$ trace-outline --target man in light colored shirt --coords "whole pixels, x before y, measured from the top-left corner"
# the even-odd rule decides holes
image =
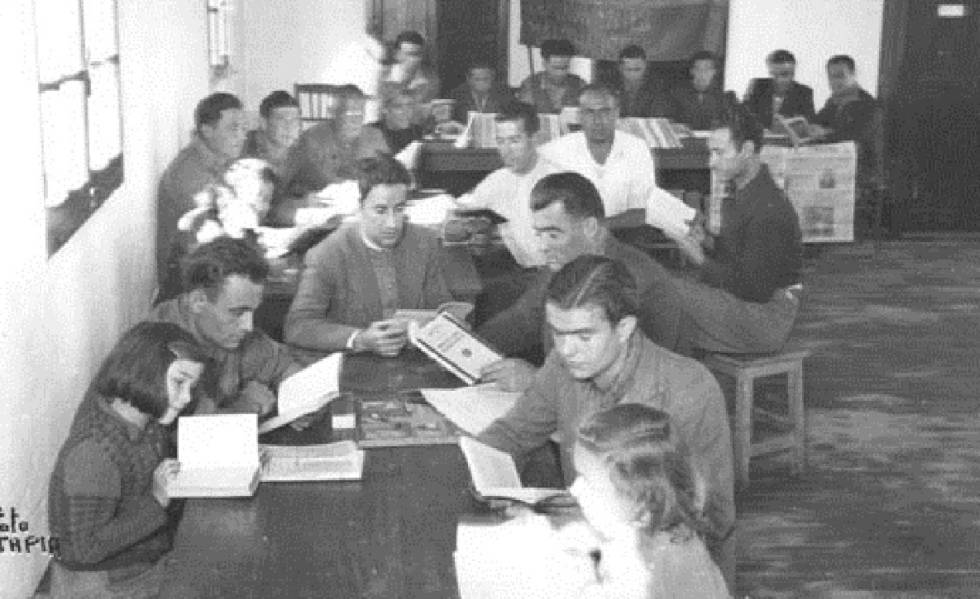
[[[556,166],[538,154],[534,139],[541,125],[536,110],[530,104],[514,101],[505,105],[495,117],[497,148],[504,166],[490,174],[469,193],[457,199],[459,207],[467,209],[485,209],[492,210],[508,221],[500,226],[501,237],[517,264],[525,268],[542,266],[544,262],[532,223],[531,190],[540,178],[559,170]]]
[[[598,189],[604,205],[607,226],[611,229],[640,226],[646,223],[663,229],[664,222],[672,222],[669,215],[691,212],[681,201],[657,187],[655,165],[650,149],[641,138],[615,129],[619,115],[619,102],[615,93],[603,86],[590,85],[585,87],[579,97],[579,106],[582,131],[563,136],[541,147],[541,154],[564,169],[574,171],[588,178]]]

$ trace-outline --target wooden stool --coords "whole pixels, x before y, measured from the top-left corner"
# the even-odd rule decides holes
[[[703,361],[713,373],[722,373],[735,379],[734,453],[736,484],[743,487],[749,486],[749,458],[790,450],[793,473],[798,474],[805,470],[806,448],[805,412],[803,394],[803,360],[811,355],[809,349],[773,354],[740,356],[723,354],[708,354]],[[754,407],[754,384],[756,379],[786,373],[788,410],[787,416]],[[789,432],[776,435],[758,443],[752,443],[753,415],[789,427]]]

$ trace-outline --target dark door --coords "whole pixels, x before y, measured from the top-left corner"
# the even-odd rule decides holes
[[[488,62],[497,69],[497,81],[506,82],[508,14],[509,0],[437,0],[437,10],[438,30],[437,34],[438,70],[444,94],[465,81],[467,68],[474,61]]]
[[[914,0],[909,3],[908,23],[904,65],[896,92],[896,114],[890,119],[892,146],[906,169],[907,203],[903,208],[904,228],[908,230],[980,230],[980,102],[980,0],[968,0],[956,2],[933,0]]]

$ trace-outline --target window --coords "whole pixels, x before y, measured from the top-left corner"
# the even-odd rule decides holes
[[[34,0],[45,199],[48,215],[48,253],[54,253],[120,185],[123,177],[119,61],[116,0]]]
[[[209,57],[209,62],[213,79],[219,79],[227,75],[230,65],[230,51],[231,45],[229,24],[231,16],[232,5],[230,0],[207,0]]]

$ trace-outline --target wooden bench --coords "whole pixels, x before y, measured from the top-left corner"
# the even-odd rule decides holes
[[[734,379],[735,385],[733,438],[736,484],[745,488],[749,482],[749,461],[754,457],[789,451],[791,456],[792,473],[799,474],[805,469],[806,449],[805,411],[803,393],[803,360],[811,355],[809,349],[771,354],[741,356],[709,353],[704,359],[705,365],[716,374],[721,373]],[[784,374],[787,379],[787,415],[780,414],[754,406],[755,381],[759,378]],[[760,442],[753,443],[753,424],[755,416],[788,428],[788,432],[775,434]]]

